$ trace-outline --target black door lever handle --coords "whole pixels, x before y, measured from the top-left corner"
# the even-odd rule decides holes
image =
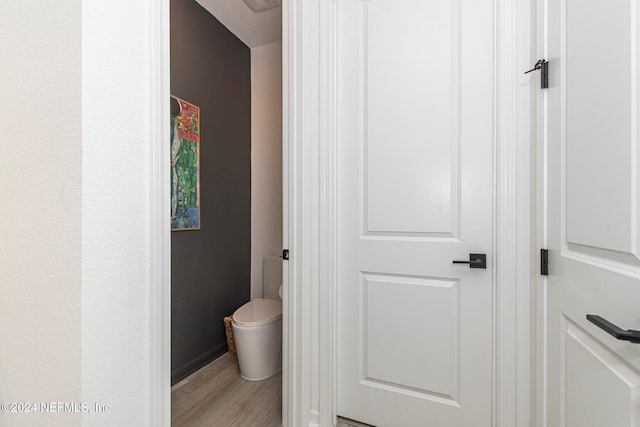
[[[469,264],[469,268],[479,268],[486,269],[486,254],[469,254],[469,261],[457,260],[453,260],[453,264]]]
[[[617,326],[598,315],[591,315],[589,314],[585,317],[591,322],[619,340],[624,340],[629,341],[632,343],[640,344],[640,331],[636,330],[623,330]]]

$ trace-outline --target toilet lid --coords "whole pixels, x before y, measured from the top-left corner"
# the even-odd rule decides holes
[[[279,300],[256,298],[242,306],[233,313],[233,320],[237,325],[244,326],[258,326],[270,323],[281,318],[282,314],[282,302]]]

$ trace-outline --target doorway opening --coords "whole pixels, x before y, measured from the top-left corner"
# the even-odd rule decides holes
[[[246,420],[253,413],[277,412],[277,425],[281,425],[281,372],[264,381],[247,381],[242,378],[235,355],[229,352],[224,320],[249,301],[268,296],[263,288],[265,263],[278,257],[282,250],[282,75],[281,8],[273,2],[217,0],[170,0],[171,96],[182,106],[172,122],[184,143],[172,144],[171,334],[172,425],[187,425],[195,419],[208,419],[223,424],[233,424],[233,419],[220,419],[223,414],[231,415],[233,407],[240,407],[239,416]],[[189,139],[195,132],[198,138],[192,145]]]

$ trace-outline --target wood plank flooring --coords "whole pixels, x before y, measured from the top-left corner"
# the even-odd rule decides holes
[[[282,378],[281,372],[268,379],[260,381],[250,381],[243,379],[240,375],[235,355],[226,353],[172,387],[171,395],[172,427],[278,427],[282,425],[281,410],[281,389]]]
[[[280,427],[282,423],[281,413],[282,379],[281,372],[268,379],[256,382],[245,380],[240,376],[236,356],[230,353],[226,353],[172,387],[171,394],[171,427]],[[355,421],[339,418],[336,427],[373,427]]]

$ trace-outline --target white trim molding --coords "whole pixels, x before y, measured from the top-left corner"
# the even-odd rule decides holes
[[[493,402],[494,426],[516,426],[516,403],[516,359],[515,355],[516,331],[516,300],[517,266],[515,258],[517,243],[516,190],[517,121],[515,88],[516,80],[516,63],[515,14],[515,1],[495,0],[495,56],[494,89],[495,93],[494,112],[495,128],[494,239],[494,305],[494,391]]]
[[[319,155],[320,201],[319,205],[320,223],[319,261],[320,267],[319,276],[320,280],[319,299],[319,379],[319,426],[335,426],[337,417],[336,409],[337,405],[337,274],[337,178],[337,96],[336,91],[337,63],[337,14],[335,1],[325,1],[321,3],[319,31],[320,35],[320,77],[319,85],[320,93],[319,138],[320,148]]]
[[[547,185],[547,109],[547,91],[538,90],[535,97],[536,107],[535,135],[536,147],[535,153],[536,159],[535,171],[536,175],[536,201],[534,214],[536,229],[537,248],[548,248]],[[548,285],[546,276],[538,276],[536,280],[535,307],[537,329],[535,358],[536,374],[535,378],[536,384],[536,405],[534,409],[537,423],[532,425],[547,427],[547,285]],[[536,4],[536,47],[537,58],[549,58],[547,41],[548,29],[548,16],[549,0],[538,0]]]
[[[284,343],[283,403],[288,408],[283,411],[283,426],[329,426],[335,424],[336,368],[335,338],[335,267],[336,259],[335,122],[335,1],[318,0],[302,1],[283,1],[283,30],[284,146],[283,151],[285,204],[285,235],[283,241],[289,245],[290,257],[285,275],[287,282],[284,304],[285,332]]]
[[[532,191],[533,145],[535,141],[533,95],[532,82],[523,73],[531,62],[532,48],[535,41],[532,37],[533,20],[531,0],[495,0],[495,123],[495,137],[494,260],[495,290],[494,301],[496,305],[494,323],[494,392],[493,427],[535,426],[535,396],[532,369],[535,350],[532,339],[534,332],[531,320],[533,298],[531,288],[536,276],[531,268],[535,258],[531,227],[532,209],[535,204]]]
[[[149,1],[150,22],[149,31],[149,127],[150,178],[149,211],[149,307],[148,342],[149,360],[148,372],[149,384],[149,425],[158,426],[169,426],[171,421],[170,417],[171,401],[171,332],[171,264],[170,205],[170,177],[168,165],[170,161],[168,141],[170,125],[169,119],[170,73],[170,11],[169,0]]]
[[[283,87],[284,145],[283,149],[285,222],[283,240],[291,252],[285,274],[284,317],[283,397],[283,425],[288,427],[332,425],[335,390],[333,378],[334,346],[331,340],[335,338],[332,290],[326,283],[331,280],[334,264],[332,230],[336,214],[332,212],[333,194],[329,194],[333,181],[332,148],[324,144],[331,133],[331,109],[326,107],[332,100],[330,85],[323,70],[325,61],[333,51],[327,44],[332,40],[325,24],[334,22],[326,17],[334,1],[318,0],[300,1],[293,0],[283,2]]]

